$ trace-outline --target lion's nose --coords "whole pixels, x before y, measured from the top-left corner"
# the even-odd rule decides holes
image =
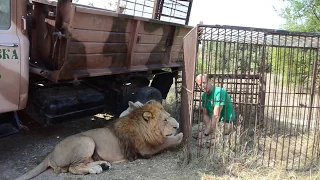
[[[179,124],[178,122],[176,127],[173,128],[178,129],[179,129]]]

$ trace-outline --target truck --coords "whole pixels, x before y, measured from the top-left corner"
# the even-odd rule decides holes
[[[12,117],[10,121],[0,118],[1,124],[0,128],[1,136],[5,136],[17,132],[21,128],[19,118],[20,112],[38,122],[46,125],[62,123],[106,111],[117,116],[126,109],[129,101],[139,101],[143,103],[151,99],[161,102],[165,99],[174,79],[178,76],[183,66],[183,37],[193,28],[189,25],[160,20],[164,0],[155,0],[152,18],[139,17],[118,12],[74,3],[70,0],[1,0],[0,9],[0,116]],[[188,1],[186,23],[189,18],[192,1]]]

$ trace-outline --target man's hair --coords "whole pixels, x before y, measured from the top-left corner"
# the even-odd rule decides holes
[[[199,74],[196,76],[196,80],[197,79],[204,77],[207,79],[208,79],[208,78],[207,74]]]
[[[196,82],[198,78],[199,79],[201,83],[201,78],[204,77],[205,77],[206,82],[207,81],[210,81],[210,79],[209,79],[207,74],[198,74],[195,79]]]

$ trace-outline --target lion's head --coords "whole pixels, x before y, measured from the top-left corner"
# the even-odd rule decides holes
[[[123,146],[124,153],[127,159],[131,160],[135,159],[139,151],[146,147],[154,147],[158,146],[163,143],[164,137],[176,134],[179,127],[179,123],[166,111],[160,103],[152,101],[138,108],[133,109],[128,115],[123,117],[116,120],[114,124],[113,129],[116,135],[119,139],[120,145]]]

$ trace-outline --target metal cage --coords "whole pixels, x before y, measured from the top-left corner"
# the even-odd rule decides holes
[[[314,33],[294,32],[278,30],[246,27],[214,25],[197,25],[184,39],[184,49],[185,65],[183,75],[182,103],[181,116],[187,150],[189,157],[191,148],[196,149],[197,155],[202,155],[207,153],[216,155],[219,159],[230,160],[246,156],[254,157],[259,164],[270,166],[284,164],[287,169],[296,169],[309,167],[319,158],[319,129],[318,125],[319,119],[319,84],[320,80],[319,63],[319,42],[320,34]],[[226,123],[218,123],[214,134],[203,138],[198,138],[198,133],[202,131],[203,115],[200,102],[203,101],[199,87],[195,83],[196,74],[207,74],[215,86],[223,87],[230,94],[236,113],[236,119],[231,132],[225,135]]]

